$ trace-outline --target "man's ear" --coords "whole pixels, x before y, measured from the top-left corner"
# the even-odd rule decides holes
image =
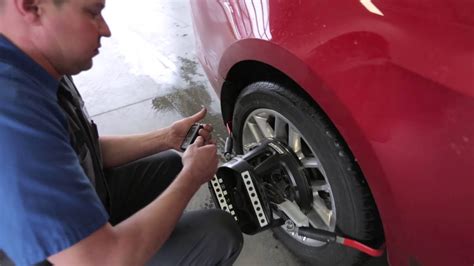
[[[25,20],[31,23],[34,23],[38,21],[41,12],[40,8],[40,4],[41,0],[13,0],[15,3],[15,7]]]

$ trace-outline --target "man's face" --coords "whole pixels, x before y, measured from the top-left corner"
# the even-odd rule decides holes
[[[100,37],[110,37],[110,31],[102,16],[101,12],[105,4],[105,0],[67,0],[59,6],[54,5],[53,0],[46,0],[43,6],[43,11],[40,17],[41,21],[41,25],[37,32],[37,44],[43,52],[43,54],[59,75],[71,74],[76,74],[92,67],[92,57],[98,54],[98,49],[100,46]]]

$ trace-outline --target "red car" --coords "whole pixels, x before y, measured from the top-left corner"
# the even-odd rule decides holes
[[[312,226],[347,236],[374,247],[385,244],[390,265],[474,265],[474,0],[346,0],[336,1],[312,0],[191,0],[198,57],[213,87],[220,97],[223,121],[232,130],[235,151],[244,154],[263,139],[279,139],[292,149],[305,169],[312,173],[306,188],[312,195],[312,200],[304,212]],[[316,265],[352,265],[364,259],[361,253],[333,243],[329,244],[291,233],[282,226],[273,229],[278,238],[300,257]]]

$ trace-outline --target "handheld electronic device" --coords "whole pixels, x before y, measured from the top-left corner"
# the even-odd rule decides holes
[[[201,128],[203,128],[203,125],[199,123],[196,123],[192,125],[188,131],[180,147],[182,151],[185,151],[189,145],[191,145],[196,139],[199,135],[198,133]]]

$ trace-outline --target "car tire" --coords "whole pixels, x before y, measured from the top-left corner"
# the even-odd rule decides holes
[[[235,105],[232,124],[234,140],[234,149],[239,154],[245,154],[245,145],[249,145],[252,141],[245,135],[251,126],[252,115],[259,115],[258,111],[266,112],[270,114],[266,117],[270,132],[272,125],[275,133],[273,137],[289,143],[290,130],[300,135],[300,146],[305,146],[306,151],[299,151],[303,157],[315,158],[319,161],[321,169],[313,169],[319,177],[323,176],[324,181],[318,181],[326,184],[329,189],[330,199],[324,198],[325,202],[329,201],[327,213],[334,214],[334,218],[328,215],[327,229],[371,245],[380,245],[383,241],[383,231],[377,209],[369,189],[361,172],[351,153],[333,125],[321,110],[304,96],[290,90],[294,85],[285,85],[269,82],[258,82],[248,85],[240,94]],[[362,253],[334,243],[315,242],[309,246],[303,239],[290,234],[283,226],[274,228],[274,236],[299,258],[313,265],[356,265],[367,259]],[[286,134],[277,133],[275,122],[277,116],[289,123],[285,126]],[[256,143],[258,137],[253,132],[250,136],[255,138]],[[275,117],[272,124],[270,120],[272,113]],[[317,195],[322,197],[323,192],[319,191]],[[336,221],[330,226],[332,219]]]

